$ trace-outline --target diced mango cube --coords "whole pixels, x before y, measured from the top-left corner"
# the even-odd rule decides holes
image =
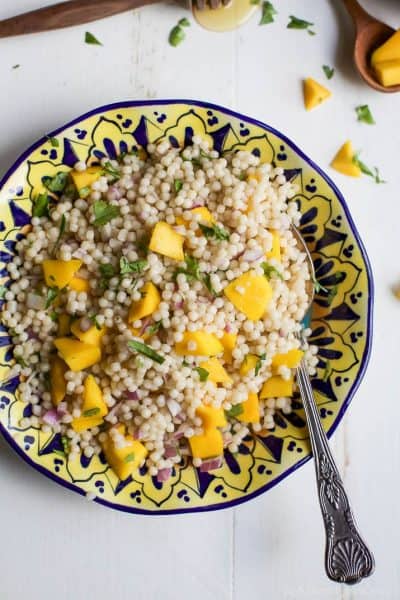
[[[247,354],[242,363],[240,369],[240,374],[241,376],[245,376],[256,367],[258,360],[259,362],[259,358],[257,355],[251,354]]]
[[[73,429],[77,432],[80,432],[97,426],[102,423],[103,419],[108,413],[108,408],[104,400],[102,392],[95,379],[92,375],[88,375],[85,380],[84,385],[82,409],[81,410],[81,416],[73,420],[71,424]]]
[[[396,85],[400,85],[400,58],[396,60],[385,61],[377,63],[374,67],[375,72],[378,80],[384,87],[388,87]]]
[[[274,367],[285,366],[289,368],[297,368],[301,361],[304,354],[303,350],[297,349],[293,349],[284,354],[279,354],[275,355],[272,359],[272,366]]]
[[[196,413],[202,420],[204,429],[208,429],[220,427],[224,427],[227,423],[227,422],[223,408],[216,408],[212,406],[202,404],[196,409]]]
[[[279,376],[271,376],[263,385],[260,395],[260,399],[270,398],[285,397],[289,397],[293,395],[293,378],[286,380]]]
[[[229,283],[224,290],[226,296],[238,310],[246,315],[249,319],[254,321],[260,319],[266,311],[270,302],[272,295],[272,290],[271,286],[265,277],[261,275],[256,275],[253,271],[248,271]]]
[[[242,403],[243,411],[240,415],[237,416],[237,419],[243,422],[250,423],[259,423],[260,419],[259,401],[257,393],[249,393],[247,400]]]
[[[68,287],[72,290],[73,290],[79,293],[80,292],[89,292],[90,288],[89,281],[80,277],[78,277],[74,276],[69,283]]]
[[[342,174],[354,177],[361,177],[361,171],[359,167],[353,161],[355,154],[352,145],[351,141],[346,141],[339,150],[333,159],[330,166]]]
[[[278,232],[274,230],[272,232],[271,230],[272,238],[272,247],[270,251],[266,253],[266,258],[269,259],[274,259],[279,262],[281,261],[280,237]]]
[[[103,422],[103,418],[95,415],[93,416],[85,417],[83,416],[74,418],[71,424],[71,426],[77,434],[94,428],[95,427],[99,427]]]
[[[71,326],[71,331],[80,341],[90,345],[97,346],[101,346],[101,340],[104,335],[106,331],[105,327],[98,328],[96,325],[92,325],[88,330],[82,331],[80,327],[81,319],[76,319]]]
[[[103,170],[101,166],[92,166],[94,167],[89,167],[84,171],[80,171],[72,170],[70,174],[78,193],[86,188],[90,188],[93,183],[102,175]]]
[[[306,78],[303,83],[303,87],[304,103],[306,110],[310,110],[314,108],[330,97],[332,95],[330,91],[312,78]]]
[[[100,361],[101,357],[101,351],[99,347],[81,342],[81,341],[66,337],[64,337],[55,339],[54,343],[61,357],[67,364],[72,371],[80,371],[93,365]]]
[[[51,358],[50,365],[50,376],[51,398],[53,405],[56,407],[63,401],[66,394],[66,387],[65,374],[68,369],[67,365],[65,363],[59,356],[56,355]]]
[[[144,445],[140,442],[136,440],[130,435],[124,435],[125,429],[122,425],[117,428],[125,439],[125,445],[121,447],[117,447],[109,432],[106,439],[102,444],[103,450],[108,463],[120,480],[124,480],[134,473],[146,457],[148,452]]]
[[[71,318],[69,314],[63,313],[64,314],[59,314],[58,319],[58,329],[57,333],[58,337],[62,337],[67,336],[70,332],[70,326]]]
[[[42,264],[46,285],[50,287],[57,287],[61,289],[67,286],[81,266],[82,261],[76,259],[72,259],[68,261],[46,259]]]
[[[371,60],[371,64],[374,68],[378,63],[389,61],[400,60],[400,28],[384,43],[380,46],[372,53]]]
[[[224,348],[224,352],[223,359],[227,364],[231,364],[233,360],[232,352],[236,345],[237,338],[237,334],[233,333],[224,333],[220,341]]]
[[[184,237],[175,231],[172,226],[165,222],[158,222],[155,226],[150,240],[149,249],[160,254],[179,261],[183,261],[184,259],[183,245],[184,241]]]
[[[186,355],[201,356],[214,356],[224,351],[224,348],[220,340],[215,335],[199,330],[197,331],[186,331],[183,335],[183,340],[175,344],[175,351],[182,356]]]
[[[209,375],[207,381],[210,381],[214,383],[228,383],[232,382],[232,380],[221,363],[217,358],[213,357],[205,361],[201,362],[199,366],[207,371]]]
[[[189,443],[192,455],[195,458],[201,458],[203,459],[221,456],[223,452],[223,438],[221,432],[215,428],[208,429],[201,435],[196,435],[189,438]]]
[[[192,214],[200,215],[200,222],[202,222],[207,224],[211,224],[215,223],[215,220],[213,216],[210,212],[207,207],[203,206],[199,207],[197,207],[191,210]]]
[[[151,281],[144,284],[141,291],[142,298],[137,302],[133,302],[129,310],[128,321],[130,323],[150,315],[156,311],[161,300],[160,294],[156,286]]]

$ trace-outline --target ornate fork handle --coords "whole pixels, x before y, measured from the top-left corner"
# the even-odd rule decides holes
[[[319,499],[325,526],[326,536],[325,566],[328,577],[333,580],[342,583],[355,584],[365,577],[371,575],[374,570],[374,557],[359,534],[342,481],[329,447],[327,438],[321,424],[317,406],[315,402],[309,376],[305,365],[303,361],[297,370],[297,379],[302,398],[308,425],[315,464]]]

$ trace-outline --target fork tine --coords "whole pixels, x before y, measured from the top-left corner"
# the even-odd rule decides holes
[[[198,10],[204,10],[206,6],[206,4],[205,0],[194,0],[194,4]]]
[[[198,10],[203,10],[206,8],[216,9],[221,8],[222,5],[226,6],[228,4],[232,1],[230,0],[193,0],[195,5]]]

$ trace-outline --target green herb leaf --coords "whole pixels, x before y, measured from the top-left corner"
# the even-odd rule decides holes
[[[380,170],[376,167],[374,167],[374,177],[375,183],[379,184],[386,183],[386,181],[382,179],[381,179],[379,171]]]
[[[128,344],[129,349],[138,352],[143,355],[151,359],[161,365],[165,360],[165,358],[159,354],[152,348],[146,344],[135,340],[130,340]]]
[[[360,105],[355,108],[358,122],[359,121],[370,125],[375,124],[375,121],[368,105]]]
[[[20,68],[21,65],[20,64],[16,64],[12,66],[13,71],[14,70]]]
[[[94,407],[83,412],[82,415],[84,417],[91,417],[96,415],[101,412],[99,407]]]
[[[184,30],[178,25],[176,25],[171,31],[169,35],[169,43],[171,46],[176,47],[183,42],[186,36]]]
[[[207,239],[212,238],[220,241],[229,239],[229,232],[220,227],[215,224],[208,226],[199,223],[199,226],[204,235]]]
[[[261,267],[263,268],[265,277],[268,279],[271,279],[273,275],[274,276],[282,280],[283,280],[283,277],[281,273],[274,266],[270,265],[266,262],[262,262],[264,263],[261,263]]]
[[[50,314],[50,317],[53,322],[57,322],[58,320],[58,313],[56,311],[52,311]]]
[[[100,264],[99,266],[99,270],[101,274],[102,277],[108,279],[112,278],[115,274],[115,270],[112,264],[108,263],[106,264]]]
[[[175,271],[174,275],[175,279],[178,274],[182,273],[186,276],[189,281],[196,280],[201,281],[201,275],[199,269],[199,263],[197,259],[188,255],[185,255],[186,268],[180,267]]]
[[[90,321],[91,321],[96,328],[96,329],[100,331],[101,330],[101,326],[97,319],[97,316],[95,315],[91,315],[93,316],[89,316]]]
[[[326,360],[324,373],[322,378],[324,382],[327,382],[329,378],[329,376],[331,372],[331,364],[329,360]]]
[[[308,31],[311,35],[315,35],[315,32],[311,31],[309,28],[313,26],[315,24],[302,19],[300,19],[292,15],[289,16],[290,20],[288,24],[287,23],[287,28],[291,29],[295,29],[308,30]]]
[[[124,459],[124,462],[127,463],[133,462],[135,459],[135,453],[131,452],[133,453],[129,453]]]
[[[190,26],[190,22],[186,17],[181,19],[178,22],[178,26],[184,27],[188,27]]]
[[[119,207],[110,204],[104,201],[100,200],[94,202],[94,211],[95,219],[93,223],[95,227],[103,226],[114,219],[120,215]]]
[[[259,25],[269,24],[273,22],[274,22],[274,17],[277,13],[276,9],[274,7],[271,2],[267,1],[264,1],[262,5],[262,15],[260,20]]]
[[[32,216],[41,218],[49,215],[48,209],[49,199],[47,193],[41,193],[36,198],[33,203]]]
[[[21,365],[24,368],[26,368],[28,365],[21,356],[18,356],[14,357],[17,364]]]
[[[102,46],[103,44],[91,33],[87,31],[85,33],[85,43],[93,45],[98,45]]]
[[[196,367],[195,370],[199,374],[200,382],[206,382],[209,376],[209,372],[205,369],[201,367]]]
[[[69,450],[69,440],[67,436],[63,435],[61,437],[61,441],[65,454],[68,454]]]
[[[333,76],[335,71],[334,68],[331,67],[327,65],[323,65],[322,68],[328,80],[330,80]]]
[[[262,0],[250,0],[250,4],[253,5],[260,5],[260,1]]]
[[[177,193],[182,189],[183,185],[183,181],[180,179],[175,179],[174,182],[174,188],[176,193]]]
[[[152,335],[158,331],[162,326],[162,322],[160,321],[158,321],[154,323],[146,328],[146,334],[151,335]]]
[[[55,255],[63,235],[64,235],[67,221],[64,213],[61,218],[59,229],[59,233],[56,241],[52,250],[52,255],[54,256]]]
[[[130,262],[124,257],[120,257],[120,274],[123,275],[132,273],[137,274],[141,274],[148,264],[146,260],[138,260]]]
[[[217,296],[219,295],[213,287],[212,283],[211,282],[211,275],[208,273],[203,276],[203,282],[206,287],[211,294],[216,297]]]
[[[2,299],[4,298],[6,293],[8,290],[8,288],[6,286],[2,285],[0,285],[0,299]]]
[[[49,142],[50,142],[52,147],[59,147],[59,142],[57,138],[55,137],[48,137]]]
[[[48,287],[46,298],[45,309],[48,309],[59,295],[60,291],[58,287],[50,287],[49,289]]]
[[[244,412],[243,406],[242,404],[238,404],[233,406],[229,410],[225,411],[225,415],[229,418],[234,418],[240,415]]]
[[[264,353],[260,355],[259,354],[255,367],[255,375],[257,376],[260,370],[262,365],[262,361],[266,359],[266,354]]]
[[[104,174],[111,176],[115,182],[121,178],[121,174],[119,170],[120,169],[115,168],[110,161],[108,161],[103,165],[103,170]]]
[[[380,176],[379,171],[377,167],[373,167],[373,171],[364,163],[360,160],[359,156],[360,152],[359,152],[354,155],[352,162],[359,167],[362,173],[371,177],[372,177],[377,184],[386,183]]]
[[[329,292],[328,288],[325,287],[321,284],[319,282],[315,277],[313,277],[313,281],[315,293],[317,294],[321,291],[327,293]]]
[[[79,193],[79,197],[83,199],[87,198],[90,194],[91,192],[91,188],[87,186],[82,188],[81,188],[78,193]]]
[[[43,177],[42,180],[43,185],[51,192],[55,193],[59,193],[63,192],[67,184],[68,180],[68,173],[64,172],[58,172],[54,177],[46,176]]]
[[[329,305],[331,305],[338,292],[338,286],[336,285],[334,286],[333,286],[328,290],[327,301]]]

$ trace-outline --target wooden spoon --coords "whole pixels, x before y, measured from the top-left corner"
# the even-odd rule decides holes
[[[362,8],[357,0],[343,0],[348,12],[351,16],[355,26],[356,32],[354,48],[354,60],[357,68],[361,76],[367,84],[378,91],[386,93],[391,93],[400,91],[400,85],[385,87],[378,82],[375,75],[370,62],[372,52],[394,34],[395,30],[391,27],[373,17]]]

